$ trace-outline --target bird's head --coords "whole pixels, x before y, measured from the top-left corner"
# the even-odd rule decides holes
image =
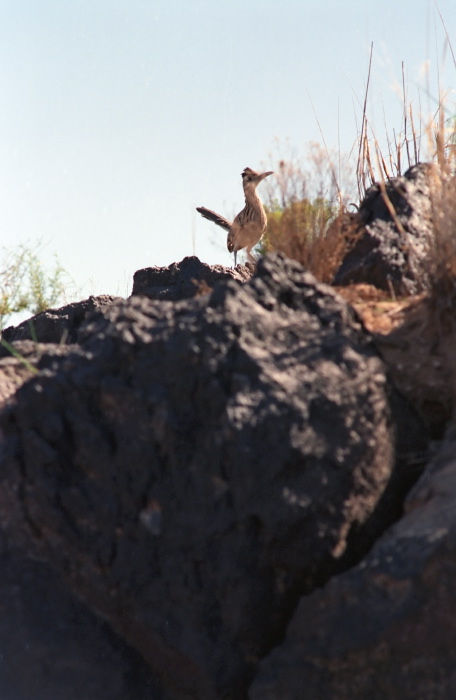
[[[261,173],[255,171],[248,167],[246,167],[242,174],[243,185],[244,189],[247,187],[251,187],[255,188],[262,180],[272,174],[273,174],[273,171],[269,171]]]

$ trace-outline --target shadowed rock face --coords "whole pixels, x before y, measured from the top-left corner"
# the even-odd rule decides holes
[[[69,304],[57,309],[48,309],[27,320],[15,327],[11,326],[1,331],[1,338],[10,343],[21,341],[32,340],[42,343],[66,344],[78,342],[78,333],[81,326],[90,313],[99,308],[112,303],[121,298],[108,295],[101,295],[97,297],[91,296],[86,300]],[[0,355],[6,356],[8,351],[0,346]]]
[[[159,700],[163,698],[158,681],[154,680],[150,670],[141,658],[113,633],[108,624],[100,620],[79,600],[75,598],[61,580],[42,562],[29,560],[19,552],[5,550],[0,553],[0,590],[1,612],[0,637],[0,697],[4,700],[139,700]]]
[[[379,184],[372,185],[360,206],[357,218],[364,228],[357,241],[345,257],[334,279],[334,285],[347,285],[353,283],[369,283],[387,291],[393,289],[396,294],[415,294],[429,287],[429,282],[423,265],[433,233],[431,192],[432,166],[426,163],[413,166],[401,177],[392,178],[385,183],[383,192]]]
[[[37,362],[47,369],[23,385],[0,421],[4,435],[1,486],[8,517],[3,525],[10,543],[53,564],[91,609],[102,613],[121,637],[134,647],[161,678],[166,698],[243,698],[259,660],[278,642],[299,595],[320,585],[352,558],[360,555],[398,511],[403,491],[393,488],[402,434],[414,434],[421,426],[411,410],[388,387],[383,364],[353,311],[327,287],[318,284],[300,266],[278,255],[261,260],[255,277],[243,287],[232,281],[217,287],[211,295],[174,303],[134,297],[102,308],[79,333],[82,349]],[[376,519],[381,502],[389,504]]]
[[[445,700],[456,696],[456,597],[454,591],[456,568],[456,445],[453,439],[445,443],[407,499],[405,516],[381,538],[359,566],[332,580],[323,588],[302,599],[289,627],[286,639],[263,663],[249,694],[250,700],[301,700],[303,687],[310,698],[330,698],[334,700],[403,700]]]

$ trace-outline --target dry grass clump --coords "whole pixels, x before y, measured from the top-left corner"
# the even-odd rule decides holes
[[[286,159],[281,157],[274,169],[276,177],[267,183],[265,207],[268,217],[268,226],[262,245],[262,252],[277,250],[298,261],[321,281],[331,283],[347,249],[351,226],[351,216],[347,210],[347,204],[356,188],[348,164],[348,159],[344,159],[344,165],[339,157],[337,177],[333,164],[336,160],[334,155],[314,142],[307,147],[306,167],[294,152]]]
[[[441,312],[450,311],[456,311],[456,164],[456,125],[454,118],[448,126],[441,118],[437,130],[433,133],[436,146],[435,153],[435,167],[431,174],[431,201],[434,236],[428,258],[429,274],[431,281],[431,298],[436,309]]]
[[[317,202],[299,202],[290,205],[284,213],[277,217],[273,213],[268,218],[268,225],[267,242],[268,248],[282,251],[289,257],[298,261],[320,281],[330,284],[348,249],[348,242],[353,230],[350,214],[344,211],[331,211],[327,205]]]

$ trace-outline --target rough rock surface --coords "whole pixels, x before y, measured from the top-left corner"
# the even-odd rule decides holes
[[[250,691],[250,700],[301,700],[305,687],[305,697],[338,700],[445,700],[456,697],[456,599],[454,588],[456,567],[456,441],[447,441],[407,498],[405,516],[384,534],[367,557],[357,567],[333,579],[323,588],[302,599],[289,627],[286,639],[261,665],[261,670]]]
[[[368,283],[388,291],[394,290],[395,294],[415,294],[427,288],[429,283],[423,264],[433,235],[431,190],[433,174],[433,166],[427,163],[412,166],[402,177],[391,178],[385,185],[376,184],[369,189],[360,207],[357,218],[362,227],[362,231],[357,240],[346,255],[334,279],[334,285],[345,285],[353,283]]]
[[[78,336],[79,328],[91,312],[106,305],[110,304],[121,298],[108,295],[101,295],[96,297],[92,296],[86,300],[69,304],[57,309],[49,309],[34,316],[15,327],[11,326],[1,331],[1,338],[10,343],[17,341],[32,340],[42,343],[50,343],[61,344],[78,342]],[[3,354],[7,353],[3,349]]]
[[[411,410],[390,390],[383,365],[356,315],[336,294],[280,255],[262,260],[252,281],[242,286],[233,281],[217,286],[211,295],[171,304],[140,297],[104,306],[79,333],[82,349],[37,362],[46,368],[23,385],[0,419],[3,436],[1,491],[8,517],[2,524],[10,543],[53,564],[91,608],[103,614],[122,638],[135,648],[162,680],[166,698],[243,698],[259,660],[278,642],[299,595],[324,582],[354,556],[359,557],[399,507],[402,495],[394,487],[398,453],[405,449],[395,424],[400,412],[404,434],[413,434],[421,426]],[[389,507],[380,520],[375,516],[386,495]]]
[[[233,279],[242,282],[248,281],[252,275],[248,267],[239,265],[235,268],[230,268],[220,265],[209,265],[202,262],[195,256],[188,256],[178,263],[174,263],[167,267],[151,267],[139,270],[134,275],[132,295],[143,295],[153,299],[176,301],[193,297],[203,293],[211,291],[217,282]]]

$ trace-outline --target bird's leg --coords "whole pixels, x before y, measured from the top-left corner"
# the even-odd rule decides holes
[[[257,261],[253,255],[251,253],[251,249],[248,247],[246,250],[247,257],[249,262],[253,265],[256,266]]]
[[[234,267],[236,267],[237,254],[237,250],[235,248],[234,253]]]

